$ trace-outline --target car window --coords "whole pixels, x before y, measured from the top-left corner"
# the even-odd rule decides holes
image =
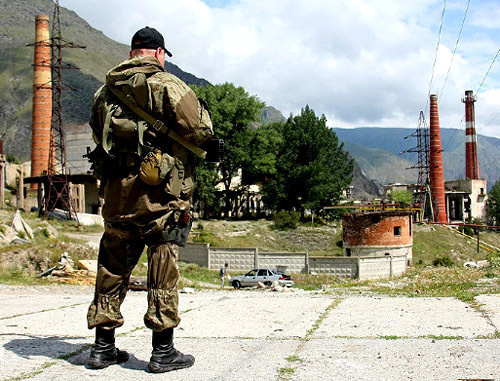
[[[256,274],[256,270],[251,270],[253,271],[249,271],[246,275],[247,276],[255,276]]]
[[[262,269],[258,271],[258,276],[267,276],[267,270],[263,269]]]
[[[269,276],[273,276],[273,272],[269,270],[267,271],[268,275]]]

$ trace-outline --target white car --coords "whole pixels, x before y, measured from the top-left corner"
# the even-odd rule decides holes
[[[292,287],[294,283],[291,277],[283,274],[278,274],[275,270],[267,269],[254,269],[243,275],[236,276],[231,279],[231,283],[234,288],[237,289],[244,287],[256,286],[260,282],[267,286],[271,285],[273,282],[277,281],[280,286],[288,287]]]

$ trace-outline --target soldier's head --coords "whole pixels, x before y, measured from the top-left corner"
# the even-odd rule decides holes
[[[157,58],[163,66],[164,65],[165,59],[165,55],[172,56],[172,54],[165,48],[164,39],[162,35],[156,29],[146,26],[135,33],[131,41],[131,46],[130,57],[141,56],[153,56]]]

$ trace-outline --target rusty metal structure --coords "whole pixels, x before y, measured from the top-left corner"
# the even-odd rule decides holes
[[[477,141],[475,125],[475,112],[474,103],[476,102],[476,98],[473,94],[473,90],[466,90],[464,99],[463,97],[461,102],[465,103],[466,138],[466,166],[465,171],[466,175],[466,179],[480,179],[477,149]]]
[[[434,222],[447,223],[447,218],[444,181],[440,128],[438,106],[438,100],[437,95],[433,94],[430,97],[430,131],[429,164],[431,198],[433,213],[433,218]]]
[[[420,111],[419,119],[417,128],[415,132],[405,138],[415,137],[417,141],[417,146],[406,150],[400,153],[417,153],[417,164],[406,169],[418,169],[417,188],[414,195],[414,205],[416,205],[426,214],[428,196],[429,182],[429,128],[426,122],[424,112]],[[420,218],[425,217],[421,215]]]
[[[36,18],[36,24],[34,50],[34,71],[33,94],[32,123],[31,176],[33,177],[42,175],[48,173],[49,167],[49,160],[52,114],[52,86],[51,63],[51,42],[49,32],[49,17],[46,15],[38,15]],[[35,183],[32,187],[36,187]]]
[[[62,56],[62,50],[65,48],[73,48],[84,49],[85,47],[63,39],[61,29],[59,0],[56,0],[54,8],[52,30],[51,44],[52,60],[52,74],[53,92],[52,111],[51,140],[49,160],[49,174],[54,174],[59,173],[64,174],[68,174],[65,143],[65,134],[63,122],[63,111],[62,98],[63,90],[76,90],[63,82],[62,73],[66,69],[80,70],[77,66],[63,61]]]
[[[62,48],[86,48],[62,39],[59,6],[59,0],[55,0],[52,30],[52,38],[49,34],[49,16],[40,14],[36,18],[36,39],[34,44],[27,45],[35,46],[35,78],[34,83],[33,118],[32,169],[30,181],[33,188],[38,188],[39,213],[46,216],[57,208],[63,209],[68,217],[79,221],[72,198],[71,178],[66,163],[65,137],[63,122],[62,93],[63,89],[73,89],[63,84],[62,75],[63,69],[78,69],[75,65],[64,63],[62,59]],[[42,100],[35,102],[37,95]]]

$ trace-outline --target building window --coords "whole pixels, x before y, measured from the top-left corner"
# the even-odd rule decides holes
[[[400,236],[401,234],[401,226],[394,226],[394,235],[396,236]]]
[[[484,188],[480,188],[480,195],[484,195],[485,193],[484,192]]]
[[[351,248],[346,248],[346,256],[349,257],[351,256]]]

